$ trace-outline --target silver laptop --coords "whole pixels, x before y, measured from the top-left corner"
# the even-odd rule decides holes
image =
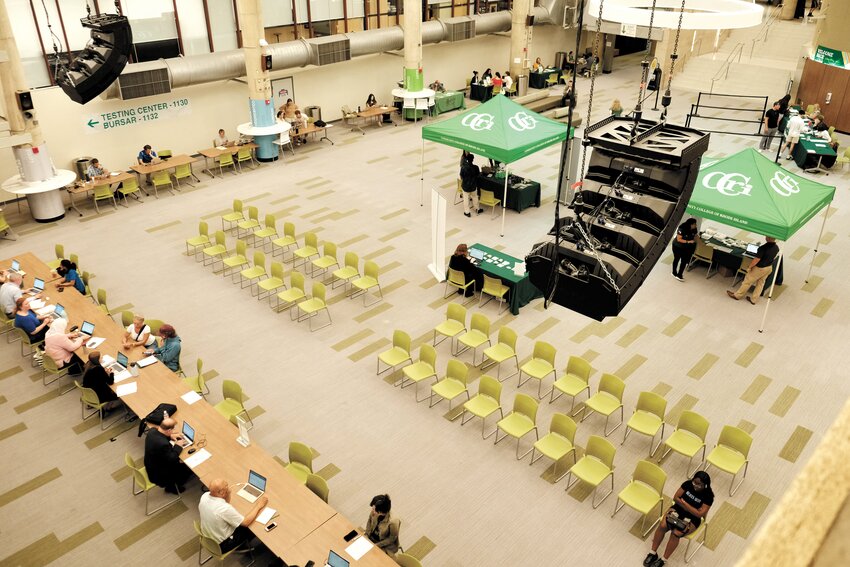
[[[54,316],[63,318],[67,320],[68,316],[66,311],[64,307],[60,304],[56,304],[55,309],[54,307],[53,314]]]
[[[84,321],[79,329],[81,333],[92,337],[94,333],[95,326],[92,322]]]
[[[22,276],[26,274],[20,270],[20,263],[18,260],[14,259],[15,260],[12,260],[11,270],[18,273]]]
[[[237,494],[249,502],[254,503],[258,498],[264,494],[266,488],[267,478],[252,470],[250,470],[249,473],[248,483],[241,488]]]
[[[109,367],[113,372],[113,377],[115,381],[120,381],[130,377],[131,375],[128,369],[129,362],[128,357],[123,353],[119,351],[116,355],[116,360]]]
[[[758,252],[759,245],[752,243],[748,243],[746,249],[746,254],[749,255],[755,256]]]
[[[44,291],[45,283],[43,279],[38,278],[34,278],[33,288],[32,286],[28,291],[35,294],[40,293]]]
[[[349,567],[349,561],[345,559],[332,550],[329,550],[329,553],[327,561],[324,567]]]
[[[472,247],[469,251],[471,257],[479,261],[484,259],[484,252],[481,250],[473,248]]]
[[[194,444],[195,434],[195,429],[184,420],[181,433],[183,440],[175,443],[185,448],[190,446]]]

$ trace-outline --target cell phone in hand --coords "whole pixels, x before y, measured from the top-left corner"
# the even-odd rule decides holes
[[[278,524],[275,522],[270,522],[264,528],[266,532],[269,532],[276,528]]]

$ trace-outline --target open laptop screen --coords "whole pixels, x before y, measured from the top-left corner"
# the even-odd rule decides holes
[[[93,335],[95,327],[93,323],[87,321],[83,321],[80,329],[81,333],[91,336]]]
[[[59,317],[65,318],[66,314],[64,307],[60,304],[57,304],[55,308],[54,313]]]
[[[472,257],[478,260],[482,260],[484,257],[484,252],[480,250],[473,248],[469,251]]]
[[[757,244],[749,243],[746,248],[746,252],[749,254],[753,254],[753,255],[757,254],[759,246]]]
[[[260,490],[264,492],[266,488],[267,479],[263,476],[252,470],[249,473],[249,484]]]
[[[33,288],[37,290],[42,291],[44,290],[44,284],[45,286],[44,280],[43,280],[39,278],[35,278],[34,281]]]
[[[195,434],[195,430],[187,423],[189,422],[183,421],[182,432],[183,437],[191,443],[194,441]]]
[[[20,262],[17,260],[13,260],[12,263],[11,269],[14,271],[20,271]]]
[[[118,352],[116,356],[117,363],[126,368],[128,367],[129,360],[125,353],[121,353],[123,352]]]
[[[349,561],[343,558],[335,552],[333,550],[329,550],[329,553],[327,563],[330,567],[349,567]]]

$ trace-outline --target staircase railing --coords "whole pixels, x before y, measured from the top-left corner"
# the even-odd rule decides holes
[[[776,6],[769,14],[756,35],[751,41],[751,48],[749,57],[753,58],[754,48],[757,42],[763,41],[766,42],[768,34],[772,26],[778,19],[781,12],[781,6]]]
[[[724,80],[728,78],[729,69],[733,60],[737,55],[737,62],[740,63],[742,55],[744,44],[743,42],[738,42],[729,54],[726,59],[711,80],[711,85],[709,93],[713,93],[713,89],[715,84],[720,78],[722,74]]]

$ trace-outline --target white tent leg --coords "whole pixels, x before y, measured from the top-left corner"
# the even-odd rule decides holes
[[[822,237],[825,226],[829,213],[831,207],[831,203],[827,205],[824,215],[824,217],[814,252],[811,260],[809,270],[805,282],[808,283],[810,277],[812,272],[813,266],[814,261],[818,252],[818,248],[820,247]]]
[[[767,299],[760,328],[759,329],[759,333],[762,333],[764,330],[766,320],[769,307],[778,275],[781,268],[783,255],[781,249],[780,250],[779,259],[777,265],[777,270],[773,273],[773,277]]]
[[[503,237],[504,235],[505,219],[506,215],[507,191],[509,176],[509,168],[506,166],[504,187],[502,205],[503,207],[501,223],[500,236]]]
[[[425,141],[423,137],[422,143],[422,147],[420,157],[420,206],[424,206],[424,147]]]

